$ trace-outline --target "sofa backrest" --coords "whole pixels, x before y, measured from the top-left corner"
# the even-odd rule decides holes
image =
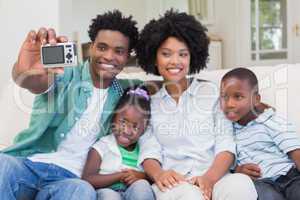
[[[249,68],[258,76],[260,91],[262,97],[262,101],[276,108],[279,113],[287,118],[291,122],[295,124],[298,132],[300,135],[300,104],[297,103],[300,102],[300,64],[296,64],[292,65],[262,66]],[[0,93],[0,106],[2,113],[2,117],[0,121],[0,149],[11,144],[16,134],[27,127],[29,123],[31,110],[31,105],[33,101],[34,95],[25,90],[20,88],[11,81]],[[196,75],[198,78],[212,81],[212,87],[216,87],[216,92],[218,92],[221,78],[229,69],[222,69],[224,70],[202,71]],[[137,78],[143,80],[161,80],[161,77],[146,75],[146,73],[139,70],[138,72],[124,72],[118,75],[119,78]]]

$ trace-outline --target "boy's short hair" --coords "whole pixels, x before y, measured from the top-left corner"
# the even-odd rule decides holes
[[[156,54],[158,49],[163,42],[169,37],[174,37],[183,42],[186,43],[191,55],[190,65],[190,69],[189,73],[192,74],[198,72],[205,67],[208,59],[208,52],[209,40],[206,34],[207,29],[198,21],[194,17],[183,12],[178,12],[171,9],[166,12],[163,16],[156,20],[154,19],[149,22],[143,29],[140,34],[140,38],[137,47],[137,54],[139,65],[148,73],[159,75],[159,73],[155,63],[156,63]]]
[[[236,78],[236,79],[244,81],[245,79],[248,82],[251,89],[254,89],[255,93],[258,93],[259,88],[258,87],[258,80],[255,74],[250,70],[246,68],[243,68],[239,67],[241,68],[236,68],[228,72],[223,76],[221,81],[223,82],[224,81],[227,79],[232,78]]]
[[[137,22],[132,19],[132,16],[127,17],[123,16],[121,12],[118,10],[113,10],[100,15],[98,15],[93,19],[91,24],[89,27],[88,33],[91,41],[94,42],[96,37],[97,37],[98,32],[102,30],[107,30],[118,31],[125,35],[129,40],[129,52],[133,49],[134,49],[137,43],[138,39],[138,30],[136,26]]]

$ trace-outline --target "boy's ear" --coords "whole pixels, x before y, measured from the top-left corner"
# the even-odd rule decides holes
[[[255,97],[254,102],[255,100],[254,105],[256,106],[260,105],[261,101],[261,95],[260,94],[256,94]]]

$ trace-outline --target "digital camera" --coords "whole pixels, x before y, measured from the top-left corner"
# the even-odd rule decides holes
[[[76,44],[72,42],[69,42],[65,43],[58,43],[54,45],[49,44],[43,45],[41,47],[41,62],[46,68],[53,67],[59,67],[76,66],[78,61],[77,60],[77,55]]]

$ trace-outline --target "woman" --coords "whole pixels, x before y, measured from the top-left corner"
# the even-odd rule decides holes
[[[195,79],[188,79],[187,75],[198,72],[206,66],[208,55],[208,47],[209,41],[205,33],[206,29],[192,16],[170,10],[157,20],[152,20],[145,26],[140,35],[140,41],[137,48],[139,63],[146,72],[162,76],[164,80],[164,85],[152,98],[151,108],[152,112],[151,126],[143,137],[144,146],[141,150],[141,158],[140,162],[148,175],[154,182],[153,186],[157,199],[204,199],[225,200],[256,199],[257,195],[253,184],[249,178],[240,174],[228,174],[229,169],[234,162],[235,152],[235,145],[233,141],[231,123],[225,119],[218,106],[218,92],[212,83]]]

